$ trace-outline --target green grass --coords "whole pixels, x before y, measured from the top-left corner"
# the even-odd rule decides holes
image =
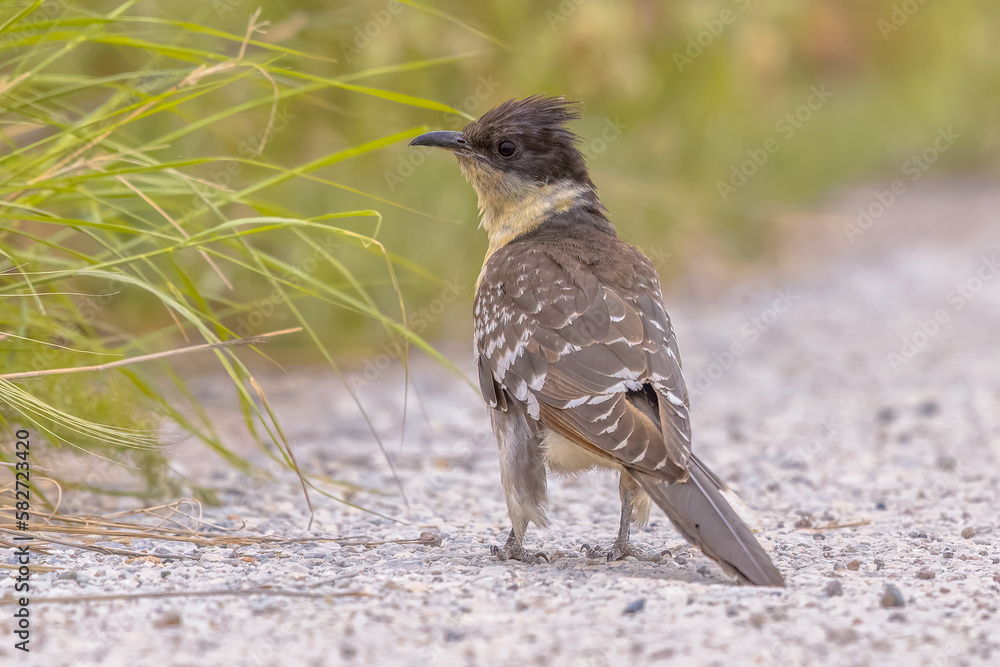
[[[436,357],[436,352],[407,327],[396,267],[379,239],[382,216],[375,208],[346,208],[313,215],[270,193],[301,183],[318,188],[345,188],[322,174],[325,169],[401,142],[424,127],[398,127],[349,145],[331,142],[306,160],[267,159],[263,151],[294,119],[286,103],[309,104],[308,97],[326,90],[450,114],[452,110],[436,101],[359,84],[363,71],[349,81],[304,72],[304,62],[329,63],[329,59],[258,41],[254,22],[240,35],[188,22],[136,15],[134,0],[100,13],[85,9],[87,3],[8,3],[0,19],[2,138],[0,153],[0,375],[21,374],[0,382],[0,418],[10,432],[26,425],[55,446],[65,446],[137,468],[147,480],[143,493],[163,492],[165,463],[157,448],[156,425],[163,419],[174,420],[239,469],[249,470],[249,463],[226,447],[182,379],[162,360],[77,373],[71,370],[201,343],[223,343],[297,325],[295,345],[307,345],[336,372],[337,338],[317,330],[300,306],[307,301],[365,318]],[[235,347],[220,345],[209,351],[238,394],[247,425],[274,457],[294,468],[293,455],[261,389]],[[392,287],[396,303],[379,304],[350,267],[361,265]],[[13,460],[10,437],[0,447],[2,460]],[[99,73],[87,63],[96,50],[103,64]],[[219,141],[220,130],[236,147],[235,154]],[[81,487],[79,480],[60,479],[63,488]],[[250,130],[242,135],[228,131],[234,124]],[[29,377],[34,371],[65,371]]]

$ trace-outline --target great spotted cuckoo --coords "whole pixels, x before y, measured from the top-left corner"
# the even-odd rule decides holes
[[[664,306],[658,274],[645,254],[618,236],[598,195],[568,122],[581,117],[578,106],[561,98],[537,96],[501,104],[458,132],[439,131],[422,134],[409,144],[451,150],[477,193],[482,224],[489,236],[489,246],[476,289],[474,350],[482,395],[488,405],[499,449],[502,482],[513,527],[504,547],[492,547],[497,558],[536,561],[545,555],[527,552],[522,543],[528,524],[546,525],[546,469],[562,474],[606,467],[620,472],[621,521],[617,537],[605,555],[609,560],[637,554],[629,542],[630,524],[646,524],[652,499],[684,537],[739,580],[761,586],[784,586],[783,578],[748,528],[724,498],[725,484],[692,452],[689,401],[674,331]]]

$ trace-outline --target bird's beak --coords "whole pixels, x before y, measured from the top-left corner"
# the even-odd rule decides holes
[[[434,131],[420,135],[412,140],[408,146],[425,146],[442,148],[453,151],[465,152],[469,152],[469,146],[464,137],[462,132],[450,131]]]

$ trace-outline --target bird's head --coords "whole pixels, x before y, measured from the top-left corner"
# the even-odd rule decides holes
[[[413,139],[409,145],[444,148],[455,154],[463,172],[478,194],[482,225],[489,233],[491,251],[539,225],[549,216],[577,205],[588,205],[603,211],[589,176],[584,157],[577,147],[578,138],[566,127],[569,122],[581,117],[579,104],[557,97],[536,95],[519,101],[510,100],[490,110],[459,132],[447,131],[428,132]]]

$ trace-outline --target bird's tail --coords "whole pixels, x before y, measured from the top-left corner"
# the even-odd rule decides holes
[[[682,535],[720,565],[726,571],[736,575],[741,580],[757,586],[785,587],[783,577],[753,535],[750,529],[739,517],[723,497],[717,485],[718,478],[699,460],[691,455],[688,479],[681,483],[668,483],[659,478],[636,471],[630,471],[645,491],[665,513]]]

